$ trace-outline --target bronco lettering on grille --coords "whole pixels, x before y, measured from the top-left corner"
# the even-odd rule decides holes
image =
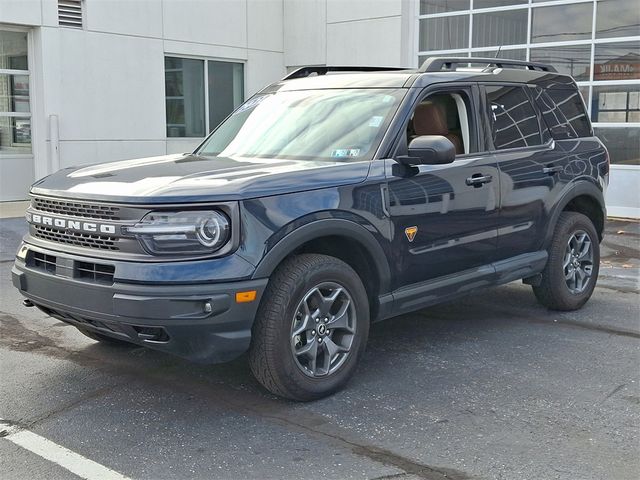
[[[34,214],[27,212],[26,218],[29,223],[51,227],[63,230],[71,230],[89,233],[97,233],[110,235],[114,235],[116,232],[116,225],[90,222],[70,220],[62,218],[58,218],[46,215]]]

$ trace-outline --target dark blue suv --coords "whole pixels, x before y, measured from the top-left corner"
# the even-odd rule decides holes
[[[12,280],[30,305],[74,326],[94,340],[142,345],[200,362],[224,362],[247,351],[254,376],[273,393],[296,400],[312,400],[340,389],[353,373],[365,347],[370,323],[458,297],[481,288],[523,279],[543,305],[556,310],[576,310],[590,298],[596,283],[605,215],[603,195],[608,182],[608,152],[594,134],[576,83],[547,65],[499,59],[431,58],[418,70],[352,67],[307,67],[260,91],[231,114],[193,153],[118,162],[60,171],[34,184],[26,217],[31,229],[17,253]]]

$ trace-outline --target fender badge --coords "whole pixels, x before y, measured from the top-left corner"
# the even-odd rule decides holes
[[[410,243],[413,242],[418,230],[417,226],[413,226],[405,228],[405,234],[407,238]]]

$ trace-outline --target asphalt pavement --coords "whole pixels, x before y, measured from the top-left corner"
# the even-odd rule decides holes
[[[67,467],[71,461],[102,470],[104,478],[161,479],[353,479],[637,479],[640,475],[640,350],[639,261],[640,223],[609,222],[599,285],[589,303],[581,311],[566,313],[550,312],[537,304],[529,287],[517,282],[374,325],[364,360],[348,388],[329,398],[306,404],[284,401],[265,392],[251,376],[244,357],[225,365],[199,366],[151,350],[101,345],[81,335],[74,328],[21,305],[21,297],[11,285],[9,268],[24,225],[21,219],[0,219],[0,428],[0,479],[78,479]],[[24,433],[26,447],[17,445],[15,432]]]

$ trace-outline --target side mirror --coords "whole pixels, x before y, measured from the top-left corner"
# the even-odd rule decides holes
[[[455,147],[451,141],[444,136],[434,135],[423,135],[415,138],[409,143],[408,150],[409,156],[401,156],[397,158],[398,163],[409,166],[416,165],[431,165],[452,163],[455,159],[456,153]]]

